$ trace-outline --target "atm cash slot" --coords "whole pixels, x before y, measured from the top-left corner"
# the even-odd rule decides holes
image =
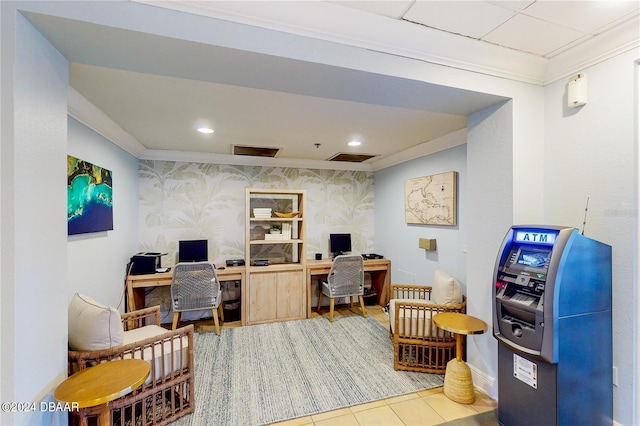
[[[544,290],[545,286],[545,281],[534,278],[533,276],[521,274],[519,275],[515,275],[503,273],[499,275],[499,279],[504,282],[514,284],[522,288],[530,289],[533,293],[537,295],[541,295]]]
[[[535,330],[536,316],[536,311],[535,306],[531,309],[527,309],[528,305],[515,304],[519,302],[511,302],[507,300],[503,300],[501,307],[502,320],[507,320],[511,323],[516,322],[533,330]],[[508,300],[515,300],[512,298]]]
[[[504,291],[499,297],[502,315],[502,318],[509,316],[519,320],[535,329],[536,319],[536,313],[542,309],[543,300],[542,295],[531,288],[527,287],[522,287],[516,284],[508,283]]]
[[[518,318],[513,317],[509,315],[506,315],[501,319],[505,322],[511,325],[512,325],[512,330],[514,324],[520,325],[522,329],[523,329],[530,332],[535,332],[535,327],[533,324],[525,322]]]

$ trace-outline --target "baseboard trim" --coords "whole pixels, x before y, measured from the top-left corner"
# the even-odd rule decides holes
[[[497,379],[488,375],[484,372],[470,365],[470,369],[472,374],[472,379],[475,387],[478,388],[488,395],[491,399],[497,400],[498,398]]]

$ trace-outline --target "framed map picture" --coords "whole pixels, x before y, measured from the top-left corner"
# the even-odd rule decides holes
[[[113,211],[112,180],[111,171],[68,155],[68,235],[97,232],[109,230],[113,230]]]
[[[453,171],[434,175],[416,178],[405,181],[405,219],[407,224],[418,224],[435,225],[456,226],[457,222],[457,172]]]

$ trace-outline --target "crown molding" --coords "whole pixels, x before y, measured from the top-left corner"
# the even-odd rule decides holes
[[[420,60],[431,63],[514,80],[541,85],[544,80],[547,59],[531,54],[452,34],[427,27],[343,7],[329,2],[316,0],[279,2],[273,1],[173,1],[131,0],[139,3],[243,24],[312,38]]]
[[[640,58],[640,15],[636,15],[630,19],[616,26],[604,34],[594,37],[578,45],[571,49],[552,58],[548,65],[544,85],[549,84],[572,75],[585,69],[635,48]]]
[[[640,16],[636,15],[606,32],[592,38],[550,59],[460,36],[418,25],[409,25],[405,22],[340,6],[329,2],[316,0],[280,2],[266,1],[179,1],[131,0],[135,2],[174,10],[343,44],[424,61],[445,66],[543,86],[565,77],[624,52],[639,47],[638,31]]]
[[[112,142],[135,157],[139,158],[147,149],[138,141],[93,104],[85,98],[71,86],[68,86],[67,104],[68,106],[68,115]]]
[[[68,86],[68,115],[75,119],[140,160],[174,161],[251,166],[280,167],[360,171],[370,172],[393,166],[418,157],[427,155],[466,143],[466,128],[457,131],[409,149],[378,160],[360,163],[319,160],[310,160],[290,158],[271,158],[197,152],[164,150],[152,150],[148,149],[73,88]]]
[[[387,156],[371,163],[374,171],[376,171],[393,166],[421,157],[429,155],[460,145],[466,144],[467,140],[467,129],[466,127],[430,141],[425,142],[421,144],[403,151]]]

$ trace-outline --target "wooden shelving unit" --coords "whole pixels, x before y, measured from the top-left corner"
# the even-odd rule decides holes
[[[246,289],[243,293],[247,325],[306,318],[306,282],[305,263],[306,259],[305,236],[305,190],[281,190],[246,188],[246,220],[245,235]],[[275,212],[284,213],[299,212],[298,216],[286,218],[276,216]],[[271,234],[270,229],[274,226],[281,228],[280,234]],[[257,261],[268,262],[268,266],[255,266]]]

